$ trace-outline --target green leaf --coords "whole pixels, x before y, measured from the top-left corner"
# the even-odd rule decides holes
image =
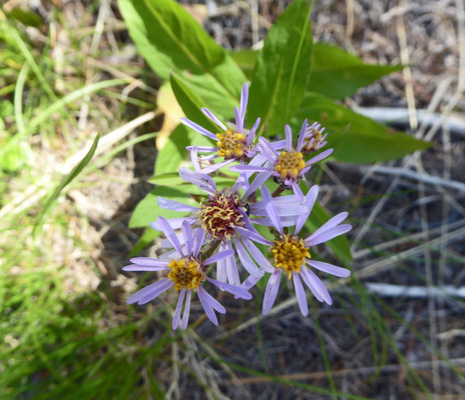
[[[184,8],[172,0],[119,0],[119,7],[127,25],[131,36],[137,46],[140,53],[156,73],[164,79],[168,79],[171,70],[186,77],[200,95],[210,106],[214,106],[215,111],[224,117],[228,118],[234,116],[234,107],[239,101],[241,87],[245,80],[245,76],[226,51],[213,40]]]
[[[345,107],[336,104],[330,99],[319,94],[306,92],[300,108],[296,116],[296,121],[293,125],[297,128],[302,120],[308,118],[310,122],[318,121],[330,132],[348,127],[349,131],[341,144],[332,155],[336,160],[363,164],[390,160],[402,157],[412,152],[429,148],[432,143],[422,141],[401,132],[397,132],[371,119],[361,115]],[[329,134],[327,148],[333,146]]]
[[[91,160],[97,148],[101,135],[101,133],[99,132],[93,142],[88,152],[75,168],[67,175],[55,189],[51,196],[48,199],[39,214],[36,221],[33,232],[34,238],[38,230],[37,229],[48,210],[51,206],[56,200],[63,189],[76,178],[79,174],[84,168]]]
[[[9,12],[5,13],[8,18],[16,20],[27,26],[38,27],[43,24],[42,18],[36,13],[29,10],[24,10],[20,8],[14,8]]]
[[[29,156],[31,152],[29,144],[26,142],[20,142],[8,147],[6,151],[0,153],[0,170],[8,172],[16,172],[27,163]],[[2,127],[3,122],[0,118],[0,131]]]
[[[330,217],[319,203],[315,202],[314,206],[308,220],[306,221],[305,226],[312,233],[316,231],[320,227],[330,219]],[[349,245],[347,240],[345,236],[341,235],[325,243],[337,256],[344,260],[351,261],[352,258]]]
[[[150,227],[147,227],[144,231],[142,235],[138,240],[132,249],[129,254],[129,257],[133,257],[139,252],[146,248],[146,247],[152,243],[155,238],[161,235],[161,231],[157,231]]]
[[[310,73],[312,54],[312,40],[310,18],[311,9],[305,0],[298,0],[290,4],[271,29],[266,37],[263,49],[258,55],[253,72],[248,110],[248,119],[255,121],[258,117],[262,118],[261,126],[266,125],[270,135],[282,132],[286,123],[288,123],[295,113],[303,97]]]
[[[169,172],[177,171],[181,163],[185,160],[188,151],[184,148],[190,144],[190,139],[188,135],[187,128],[183,125],[179,124],[170,135],[161,151],[157,154],[155,164],[155,171],[157,175]]]
[[[308,90],[322,94],[328,97],[339,99],[352,95],[360,88],[366,86],[379,79],[383,76],[402,69],[402,65],[378,65],[366,64],[362,60],[338,47],[327,44],[318,43],[314,46],[312,70]]]
[[[166,218],[182,217],[189,215],[189,212],[182,212],[164,209],[159,206],[157,199],[158,196],[195,206],[197,203],[192,198],[187,195],[190,193],[205,193],[203,192],[198,192],[198,189],[193,184],[179,185],[176,188],[164,186],[158,186],[151,192],[137,205],[129,222],[129,228],[148,227],[151,222],[156,221],[160,215]]]
[[[246,49],[238,51],[230,52],[229,54],[241,69],[245,75],[247,79],[251,80],[253,71],[255,64],[258,52],[257,50],[249,49]]]
[[[201,110],[202,107],[206,107],[206,103],[177,76],[173,72],[170,77],[171,86],[174,93],[179,104],[188,118],[213,133],[217,132],[218,128]]]

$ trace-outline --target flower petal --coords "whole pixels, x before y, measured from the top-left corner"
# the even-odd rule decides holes
[[[161,216],[159,216],[158,221],[163,232],[167,238],[173,246],[178,252],[180,254],[184,257],[184,254],[181,245],[177,236],[165,218]]]
[[[190,222],[192,224],[196,222],[198,218],[190,217],[180,217],[178,218],[171,218],[167,220],[166,220],[169,225],[173,229],[178,229],[182,227],[182,222],[186,221]],[[158,231],[162,231],[162,228],[158,220],[153,222],[149,224],[151,228]]]
[[[236,105],[234,108],[235,114],[235,118],[237,129],[239,133],[243,133],[243,129],[244,121],[241,117],[241,113],[238,107]]]
[[[324,262],[317,261],[313,260],[307,260],[307,263],[313,267],[322,271],[330,274],[336,276],[345,278],[350,276],[351,275],[351,271],[345,268],[343,268]]]
[[[291,185],[298,201],[304,201],[305,197],[297,182],[296,181],[292,181]]]
[[[329,156],[333,151],[333,149],[328,149],[316,156],[306,162],[306,166],[308,166],[320,161]]]
[[[270,193],[268,189],[264,184],[261,188],[261,190],[262,198],[265,204],[265,208],[269,218],[272,220],[274,225],[278,230],[281,235],[283,234],[283,229],[277,210]]]
[[[239,238],[237,238],[234,242],[237,252],[239,258],[242,264],[249,274],[254,275],[258,275],[260,270],[259,270],[248,253],[244,246]]]
[[[194,233],[194,238],[192,252],[193,257],[197,257],[201,248],[205,241],[205,231],[201,228],[197,228],[195,232]]]
[[[167,266],[169,263],[169,261],[144,257],[138,257],[130,259],[130,262],[143,266],[157,266],[155,267],[162,266]]]
[[[273,242],[269,241],[261,236],[260,234],[251,231],[240,227],[236,227],[235,231],[248,238],[262,244],[269,245],[273,245]]]
[[[182,225],[182,232],[185,240],[186,248],[187,255],[189,256],[192,254],[193,242],[193,235],[191,225],[187,220],[185,220]]]
[[[160,207],[171,210],[175,211],[186,212],[195,212],[199,210],[199,208],[197,207],[192,206],[176,201],[164,198],[160,196],[157,197],[158,204]]]
[[[306,294],[301,282],[298,272],[292,271],[293,279],[296,295],[301,313],[305,316],[309,315],[308,314],[308,304]]]
[[[332,304],[332,300],[330,295],[323,283],[311,270],[306,267],[301,267],[301,275],[304,281],[309,288],[315,296],[320,302],[325,302],[330,305]]]
[[[246,139],[246,144],[247,146],[251,143],[255,136],[255,134],[260,124],[261,119],[259,118],[258,117],[248,135]]]
[[[208,294],[202,286],[199,286],[197,293],[200,301],[205,312],[210,321],[215,325],[218,326],[218,321],[211,304],[209,301],[209,296]]]
[[[125,271],[152,271],[150,272],[156,271],[160,271],[165,270],[169,268],[166,264],[166,266],[148,266],[132,264],[133,265],[129,265],[122,268]],[[166,260],[161,260],[164,261]]]
[[[212,264],[220,260],[233,256],[235,253],[235,251],[231,248],[232,249],[225,250],[217,253],[213,255],[203,262],[203,264],[207,265]]]
[[[279,289],[281,274],[282,274],[280,270],[275,270],[270,277],[265,291],[263,304],[262,308],[262,312],[265,316],[270,311],[276,299],[277,294]]]
[[[180,176],[184,181],[192,183],[202,190],[209,194],[214,194],[217,189],[217,187],[213,179],[208,175],[203,173],[195,172],[185,167],[181,167],[179,171]]]
[[[186,118],[182,118],[181,117],[180,122],[189,127],[193,129],[199,133],[212,139],[216,141],[217,140],[217,136],[212,133],[199,125],[193,122]]]
[[[296,224],[295,233],[293,234],[297,235],[299,234],[301,229],[307,220],[311,212],[319,192],[319,187],[318,185],[314,185],[309,191],[306,196],[305,199],[305,205],[307,208],[307,212],[300,215],[297,220]]]
[[[186,297],[186,301],[185,305],[182,319],[181,324],[181,329],[186,329],[188,322],[189,317],[190,309],[192,294],[192,290],[187,290]]]
[[[247,237],[243,237],[242,240],[244,245],[247,249],[252,257],[260,267],[266,271],[271,273],[275,271],[274,267],[272,266],[268,260],[263,254]],[[274,243],[270,242],[268,242],[272,245]]]
[[[285,127],[286,146],[286,150],[288,153],[293,151],[292,144],[292,132],[290,127],[287,123]]]
[[[313,246],[330,240],[339,235],[346,233],[352,229],[351,225],[345,224],[347,225],[340,225],[326,230],[320,233],[316,234],[316,233],[313,234],[308,238],[303,241],[307,245]]]
[[[303,123],[299,134],[296,150],[297,152],[301,152],[302,147],[304,140],[306,131],[308,126],[308,122],[306,118]]]
[[[211,111],[204,107],[201,110],[206,116],[220,127],[221,127],[222,130],[225,131],[228,129]]]
[[[154,283],[140,290],[128,298],[126,304],[132,304],[138,302],[142,299],[147,296],[152,296],[147,302],[155,298],[160,294],[167,290],[170,287],[174,285],[174,284],[169,278],[165,278],[160,281]]]
[[[175,330],[178,328],[181,316],[181,311],[186,292],[186,288],[183,287],[179,295],[172,323],[172,329]]]
[[[248,102],[249,93],[247,84],[245,82],[242,87],[241,93],[240,106],[240,115],[243,122],[245,119],[246,110]]]
[[[212,278],[207,277],[206,279],[213,284],[222,290],[224,290],[232,294],[237,298],[241,298],[247,300],[248,300],[252,299],[252,295],[245,289],[240,287],[216,280]]]

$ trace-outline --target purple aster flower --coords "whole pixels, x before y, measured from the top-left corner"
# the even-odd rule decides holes
[[[172,324],[173,329],[177,329],[181,319],[181,311],[184,305],[181,327],[184,330],[187,326],[191,302],[192,293],[196,291],[207,316],[213,324],[218,325],[218,321],[214,310],[220,313],[226,313],[224,307],[207,292],[201,284],[207,280],[216,286],[233,294],[237,297],[249,300],[253,297],[244,289],[210,278],[206,274],[209,265],[222,260],[233,258],[234,253],[232,249],[221,251],[204,260],[198,255],[205,240],[205,231],[198,228],[194,233],[186,220],[182,225],[182,233],[184,241],[184,246],[164,217],[159,217],[159,224],[175,251],[170,259],[157,259],[141,257],[131,259],[132,264],[122,269],[126,271],[170,271],[167,277],[140,290],[128,298],[127,304],[137,303],[140,305],[148,303],[173,286],[176,291],[180,291]]]
[[[327,133],[323,135],[325,128],[321,128],[321,124],[314,122],[312,125],[307,127],[304,133],[301,151],[304,154],[318,151],[328,143],[325,140],[327,136]],[[300,135],[299,140],[300,142]]]
[[[277,178],[283,188],[292,188],[299,200],[303,200],[304,196],[298,184],[302,178],[310,169],[311,165],[329,156],[333,151],[333,149],[329,149],[312,158],[306,162],[303,160],[302,147],[304,143],[305,133],[307,129],[307,121],[305,120],[301,129],[296,150],[292,145],[292,134],[290,126],[286,125],[285,129],[286,137],[286,145],[284,151],[278,152],[274,146],[269,141],[262,137],[259,138],[258,148],[261,154],[267,158],[267,163],[263,166],[241,165],[231,167],[229,170],[239,172],[251,172],[266,173]]]
[[[211,155],[202,157],[200,160],[212,160],[220,157],[224,157],[224,161],[202,169],[202,172],[208,174],[217,170],[224,166],[238,160],[242,164],[255,156],[257,152],[252,142],[255,136],[256,131],[260,123],[260,118],[257,119],[251,130],[247,133],[245,129],[245,116],[248,100],[248,85],[244,83],[241,94],[240,108],[235,107],[235,118],[236,126],[232,129],[223,124],[209,109],[202,108],[203,113],[220,128],[223,132],[215,134],[186,118],[181,118],[181,122],[199,133],[216,141],[216,146],[196,146],[196,151],[206,153],[214,153]],[[192,152],[195,146],[190,146],[186,148]]]
[[[186,220],[190,224],[199,223],[206,233],[207,240],[220,240],[219,251],[235,249],[240,261],[249,274],[256,275],[261,273],[256,264],[263,266],[269,271],[273,271],[272,266],[246,235],[238,234],[237,229],[238,227],[256,234],[257,230],[253,227],[252,222],[264,225],[272,225],[266,211],[267,203],[263,201],[253,203],[247,200],[262,185],[264,176],[258,176],[250,185],[243,195],[239,196],[239,185],[237,181],[233,188],[219,191],[212,177],[208,175],[196,172],[184,167],[180,169],[180,176],[186,181],[192,183],[205,192],[206,196],[199,197],[200,204],[196,207],[158,196],[158,205],[163,208],[177,211],[192,212],[194,216],[168,219],[167,222],[172,229],[179,229]],[[306,205],[298,200],[293,196],[282,196],[273,200],[274,208],[280,217],[284,226],[293,226],[300,216],[307,211]],[[232,258],[221,260],[217,263],[217,279],[237,286],[241,284],[236,260]],[[150,224],[153,229],[162,230],[161,224],[157,221]]]
[[[280,236],[275,241],[270,241],[257,234],[238,228],[240,233],[254,241],[270,246],[270,252],[273,258],[272,262],[274,267],[266,288],[263,303],[263,314],[267,314],[270,310],[274,303],[278,292],[282,273],[287,273],[288,279],[292,277],[299,306],[301,311],[304,316],[308,314],[308,303],[301,279],[320,302],[325,302],[331,305],[332,299],[327,289],[310,267],[340,277],[347,277],[351,274],[349,270],[324,262],[311,260],[311,248],[316,245],[330,240],[349,231],[352,227],[348,224],[342,225],[339,224],[348,217],[348,212],[342,212],[332,218],[308,237],[302,239],[298,236],[315,203],[319,188],[315,185],[310,190],[305,197],[307,205],[309,211],[298,218],[293,235],[284,231],[282,222],[272,201],[270,193],[264,185],[261,189],[263,199],[268,202],[266,209],[269,217]],[[258,276],[248,278],[241,286],[249,290],[258,280]]]

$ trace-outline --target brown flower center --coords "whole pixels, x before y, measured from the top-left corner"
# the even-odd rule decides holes
[[[171,260],[168,266],[172,269],[168,276],[175,284],[175,289],[178,290],[182,289],[183,287],[187,289],[197,289],[200,283],[206,279],[203,271],[201,263],[193,258],[185,258],[178,260]]]

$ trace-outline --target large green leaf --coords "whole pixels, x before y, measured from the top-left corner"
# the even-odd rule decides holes
[[[213,40],[184,8],[172,0],[119,0],[119,7],[127,25],[131,36],[137,46],[139,51],[154,71],[164,79],[169,79],[170,70],[188,77],[191,83],[206,102],[224,117],[228,118],[234,115],[234,107],[239,101],[241,87],[245,80],[245,76],[237,65],[222,47],[216,44]]]
[[[160,215],[166,218],[182,217],[190,214],[187,212],[183,212],[168,210],[160,207],[157,200],[158,196],[196,206],[195,201],[187,194],[196,189],[195,185],[180,185],[175,188],[164,186],[158,186],[146,196],[143,200],[139,202],[134,211],[129,222],[129,228],[148,227],[151,222],[156,221]]]
[[[360,88],[368,85],[377,80],[383,76],[393,72],[401,70],[404,66],[394,65],[373,65],[367,64],[357,57],[348,53],[342,49],[328,44],[318,43],[314,47],[312,71],[308,88],[310,91],[320,93],[328,97],[339,99],[352,95]]]
[[[252,77],[248,110],[248,120],[253,121],[258,117],[262,118],[262,127],[265,123],[269,134],[274,134],[282,132],[286,123],[288,123],[295,113],[302,99],[308,80],[310,72],[312,55],[312,40],[310,18],[311,9],[305,0],[295,0],[285,11],[270,30],[265,40],[264,47],[258,55]]]
[[[174,93],[179,104],[188,118],[197,124],[214,133],[218,131],[218,127],[201,111],[201,107],[206,107],[206,103],[177,76],[173,72],[170,77],[171,86]]]
[[[319,94],[307,92],[297,113],[295,127],[299,126],[302,120],[308,118],[310,122],[319,121],[330,133],[347,127],[349,132],[345,137],[342,144],[336,149],[332,156],[339,161],[358,163],[371,163],[381,161],[386,161],[402,157],[412,152],[429,148],[431,143],[422,141],[401,132],[396,132],[382,124],[335,103],[330,99]],[[329,143],[327,147],[331,147],[331,136],[329,135]]]

